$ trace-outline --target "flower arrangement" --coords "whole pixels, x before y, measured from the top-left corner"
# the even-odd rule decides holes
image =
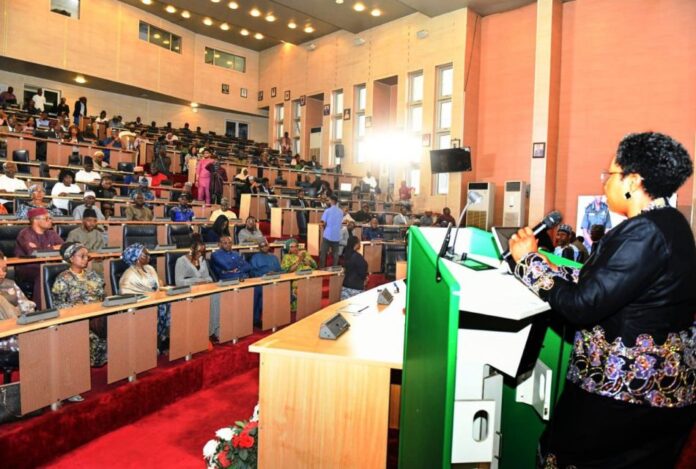
[[[238,421],[232,426],[217,430],[215,438],[207,442],[203,449],[203,455],[209,469],[249,469],[257,467],[258,431],[258,418],[259,408],[257,404],[251,418],[247,421]]]

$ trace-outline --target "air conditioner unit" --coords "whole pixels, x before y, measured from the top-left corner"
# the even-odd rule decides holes
[[[493,223],[495,198],[495,184],[488,182],[470,182],[468,185],[468,191],[476,191],[482,196],[482,200],[479,202],[470,206],[466,216],[466,226],[470,226],[479,228],[488,231],[491,227]]]
[[[503,226],[508,227],[520,227],[526,225],[526,194],[527,184],[523,181],[506,181],[503,204]]]

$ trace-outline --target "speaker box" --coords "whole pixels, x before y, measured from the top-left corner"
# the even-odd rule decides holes
[[[338,161],[339,160],[344,158],[344,145],[339,143],[335,145],[335,157]]]
[[[319,335],[320,339],[335,340],[349,329],[350,325],[344,317],[339,313],[338,313],[320,325]]]

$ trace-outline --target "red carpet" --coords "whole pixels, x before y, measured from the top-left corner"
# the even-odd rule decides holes
[[[140,420],[101,437],[58,459],[46,467],[71,469],[96,467],[103,468],[203,468],[202,449],[206,442],[213,437],[216,430],[229,425],[237,420],[249,418],[258,399],[258,369],[253,369],[225,381],[218,385],[196,393],[162,409]]]

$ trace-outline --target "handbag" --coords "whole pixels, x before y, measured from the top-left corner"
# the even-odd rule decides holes
[[[0,385],[0,423],[10,422],[19,419],[21,416],[20,401],[20,385],[19,381],[14,383]]]

